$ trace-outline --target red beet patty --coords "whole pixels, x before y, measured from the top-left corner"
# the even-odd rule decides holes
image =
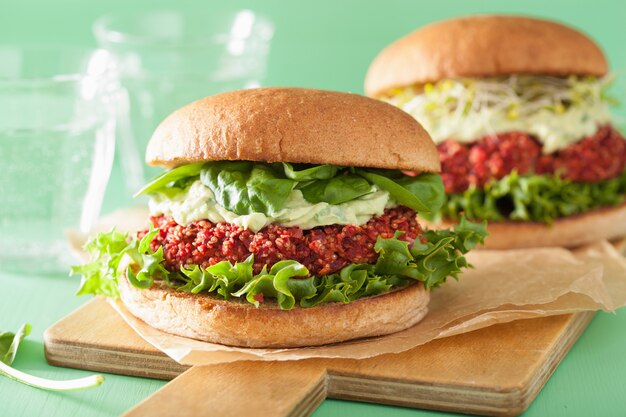
[[[545,155],[541,153],[542,145],[536,139],[525,133],[516,132],[487,136],[476,142],[465,145],[452,140],[446,141],[438,146],[442,167],[442,176],[446,193],[463,193],[471,184],[481,187],[492,179],[500,179],[515,170],[521,174],[529,173],[546,174],[558,172],[565,178],[578,182],[595,182],[613,178],[623,173],[626,162],[626,141],[620,133],[610,126],[603,126],[595,134],[554,153]]]
[[[163,246],[165,266],[168,270],[174,271],[185,265],[197,265],[207,267],[224,260],[235,262],[244,261],[250,254],[254,254],[254,269],[257,274],[264,265],[271,266],[281,260],[295,260],[306,266],[312,275],[323,275],[336,272],[350,263],[374,263],[378,256],[374,249],[374,245],[378,236],[389,238],[397,231],[404,231],[400,239],[411,242],[421,236],[422,231],[415,218],[416,212],[403,206],[385,210],[381,216],[374,217],[364,225],[333,225],[304,230],[299,227],[284,227],[272,224],[256,232],[228,223],[220,223],[214,224],[207,220],[196,221],[186,226],[179,225],[170,217],[160,216],[151,218],[152,225],[159,228],[159,232],[150,245],[156,251],[159,246]],[[148,231],[141,231],[138,236],[142,236]]]

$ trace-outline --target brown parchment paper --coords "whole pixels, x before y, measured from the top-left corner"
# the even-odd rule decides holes
[[[466,256],[475,268],[464,271],[458,282],[452,279],[432,292],[428,315],[414,327],[395,334],[319,347],[288,349],[255,349],[231,347],[170,335],[152,328],[130,314],[119,301],[111,301],[112,305],[135,331],[148,342],[181,364],[201,365],[244,360],[295,360],[311,358],[345,358],[362,359],[388,353],[399,353],[433,340],[519,319],[595,310],[613,311],[626,304],[626,262],[614,246],[607,242],[599,242],[574,251],[558,248],[544,248],[503,251],[475,251]],[[117,212],[105,219],[100,229],[110,229],[112,224],[124,225],[119,230],[133,230],[145,224],[147,216],[143,208]],[[73,247],[79,247],[85,237],[76,234],[69,237]],[[115,224],[117,218],[124,220]]]

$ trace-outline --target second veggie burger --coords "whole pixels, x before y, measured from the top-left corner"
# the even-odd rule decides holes
[[[506,248],[554,245],[575,246],[598,239],[626,235],[626,208],[623,204],[626,191],[626,140],[613,126],[609,108],[611,101],[606,92],[609,79],[607,62],[600,48],[584,34],[558,23],[525,17],[501,16],[478,16],[451,20],[429,25],[410,34],[387,47],[376,57],[367,74],[365,88],[367,94],[396,105],[417,119],[437,143],[442,165],[442,175],[447,196],[441,210],[429,219],[434,222],[456,221],[460,212],[472,219],[489,221],[489,236],[485,246],[492,248]]]

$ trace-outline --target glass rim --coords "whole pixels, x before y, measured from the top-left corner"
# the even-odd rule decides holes
[[[187,16],[189,14],[173,9],[154,9],[146,11],[136,12],[128,14],[111,13],[98,17],[94,22],[92,26],[92,32],[98,42],[104,41],[109,43],[118,44],[143,45],[176,46],[182,43],[186,46],[192,45],[202,45],[207,43],[218,44],[224,44],[231,40],[229,37],[219,37],[227,32],[208,35],[196,35],[180,40],[175,40],[164,38],[158,38],[151,36],[134,33],[113,28],[112,24],[116,19],[127,18],[136,21],[144,17],[146,12],[151,13],[167,12],[176,13],[183,16]],[[270,41],[273,36],[275,28],[273,21],[265,15],[248,8],[242,8],[240,9],[230,10],[224,13],[232,15],[242,12],[250,12],[257,18],[262,25],[269,29],[269,35],[260,39],[266,41]]]
[[[34,84],[57,84],[81,82],[85,80],[101,79],[105,79],[109,77],[115,77],[116,71],[109,67],[101,73],[95,74],[85,73],[78,70],[58,71],[60,72],[48,75],[41,75],[27,76],[19,75],[9,76],[0,74],[0,87],[8,84],[15,86]],[[14,50],[22,52],[55,52],[61,54],[66,53],[80,55],[86,55],[92,53],[100,52],[110,55],[110,52],[101,47],[84,47],[75,45],[53,44],[14,44],[0,43],[0,51],[5,50]]]

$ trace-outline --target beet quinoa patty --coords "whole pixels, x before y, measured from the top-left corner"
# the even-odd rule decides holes
[[[613,178],[623,173],[626,162],[626,141],[619,132],[610,126],[603,126],[593,135],[552,154],[544,155],[541,151],[541,143],[526,133],[515,132],[488,136],[474,143],[466,145],[449,139],[438,146],[442,166],[444,186],[447,193],[459,193],[465,191],[470,185],[483,186],[492,179],[499,179],[509,174],[514,170],[521,174],[530,173],[542,174],[561,173],[564,178],[577,182],[595,182]]]
[[[187,226],[178,225],[171,217],[151,217],[152,224],[159,228],[159,232],[150,245],[153,251],[163,246],[166,269],[173,271],[179,270],[183,265],[199,265],[205,268],[221,261],[240,262],[245,260],[250,254],[254,254],[254,273],[260,272],[264,265],[271,266],[281,260],[295,260],[307,267],[312,275],[322,275],[334,273],[350,263],[374,263],[378,257],[373,247],[378,237],[391,238],[397,230],[404,232],[399,239],[411,242],[421,235],[421,229],[416,220],[416,212],[406,207],[401,206],[385,210],[381,216],[373,217],[364,225],[333,225],[304,230],[299,227],[283,227],[273,223],[256,233],[250,230],[233,224],[223,223],[214,224],[207,220],[196,221]],[[143,231],[138,235],[143,236],[147,231]]]

